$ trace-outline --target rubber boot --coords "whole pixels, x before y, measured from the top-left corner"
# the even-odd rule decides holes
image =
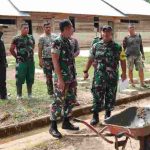
[[[32,84],[27,84],[27,86],[28,98],[32,98]]]
[[[94,112],[93,115],[93,117],[90,123],[92,126],[97,124],[98,122],[99,124],[99,114],[96,112]]]
[[[17,90],[17,100],[22,99],[22,85],[18,85],[16,86]]]
[[[49,131],[49,132],[53,137],[58,138],[62,138],[62,134],[58,131],[57,126],[57,122],[55,121],[51,121],[51,125]]]
[[[69,120],[69,118],[65,117],[64,119],[63,117],[62,129],[73,130],[79,130],[79,127],[74,126]]]
[[[111,115],[111,111],[108,111],[108,109],[105,113],[105,119],[108,119]]]

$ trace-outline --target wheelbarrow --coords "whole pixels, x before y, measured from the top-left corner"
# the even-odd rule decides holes
[[[130,107],[119,113],[105,120],[104,121],[104,128],[100,131],[97,130],[92,126],[86,122],[82,120],[75,118],[74,121],[82,123],[88,127],[92,130],[100,137],[107,142],[111,144],[115,144],[115,149],[118,150],[119,150],[120,147],[122,147],[122,150],[124,150],[126,146],[128,139],[131,138],[135,139],[140,141],[140,150],[150,150],[150,108],[146,107]],[[115,138],[115,142],[112,141],[107,138],[107,136],[114,136]],[[125,137],[125,140],[123,140],[119,141],[119,137],[120,139],[121,137]],[[107,135],[106,133],[107,130]]]

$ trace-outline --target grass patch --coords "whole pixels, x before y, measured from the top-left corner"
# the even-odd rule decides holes
[[[77,77],[79,78],[83,78],[83,71],[85,67],[85,65],[88,59],[87,57],[77,57],[76,59],[76,63]],[[89,71],[90,78],[94,77],[93,76],[93,72],[94,70],[92,66]]]
[[[53,99],[48,96],[47,91],[46,85],[41,81],[36,81],[34,85],[33,86],[33,99],[29,100],[27,97],[27,92],[25,84],[23,87],[23,100],[16,100],[16,93],[15,80],[8,80],[7,83],[8,91],[11,95],[10,100],[6,101],[0,101],[0,112],[1,114],[6,113],[10,115],[9,122],[7,122],[7,121],[0,125],[4,125],[8,123],[16,123],[29,120],[46,114],[49,114],[49,106]]]
[[[35,82],[33,86],[33,94],[34,98],[31,100],[30,101],[27,97],[27,94],[26,85],[23,85],[23,100],[21,101],[17,101],[16,98],[16,92],[15,79],[8,79],[7,81],[7,85],[8,93],[12,94],[10,100],[6,101],[1,101],[0,99],[0,118],[2,114],[9,114],[10,116],[7,120],[1,123],[1,126],[20,122],[25,121],[44,115],[49,114],[49,106],[53,99],[48,96],[47,91],[46,83],[40,80],[35,80]],[[77,57],[76,60],[77,77],[81,79],[83,79],[83,71],[88,58],[84,57]],[[7,57],[7,58],[9,66],[8,69],[11,70],[15,69],[15,59],[11,56]],[[145,63],[146,65],[150,65],[150,53],[145,53],[146,58]],[[86,91],[89,92],[91,91],[88,89],[92,86],[88,85],[89,88],[86,90],[86,86],[85,88],[84,86],[79,84],[78,90],[84,90]],[[38,56],[39,55],[35,54],[35,64],[36,68],[40,69],[38,63]],[[149,71],[145,69],[145,78],[149,78],[150,76],[150,71]],[[91,69],[89,71],[90,79],[92,79],[93,75],[93,67],[91,67]],[[136,71],[134,71],[134,77],[137,78],[138,78],[138,72]],[[90,82],[92,81],[90,80],[89,80]],[[121,69],[120,72],[121,74]]]

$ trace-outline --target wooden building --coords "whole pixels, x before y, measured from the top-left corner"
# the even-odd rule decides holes
[[[117,41],[121,42],[125,35],[126,36],[128,33],[127,28],[129,23],[134,23],[136,28],[136,31],[140,33],[142,35],[143,41],[145,48],[146,46],[150,47],[150,5],[149,3],[144,1],[145,0],[103,0],[103,2],[104,2],[110,6],[126,16],[126,18],[122,19],[118,22],[116,22],[114,27],[115,29],[115,34]]]
[[[4,38],[6,49],[10,45],[12,37],[17,34],[18,30],[17,21],[20,20],[24,19],[28,19],[30,15],[27,13],[21,12],[16,9],[10,2],[9,0],[0,0],[0,24],[5,24],[9,26],[9,28],[5,29],[4,30]]]
[[[75,33],[74,35],[79,41],[80,47],[85,48],[89,48],[92,40],[97,34],[97,28],[105,24],[109,24],[113,27],[114,31],[114,39],[121,43],[123,38],[127,33],[128,22],[135,22],[138,31],[142,32],[141,34],[143,37],[145,46],[150,46],[150,40],[149,36],[150,28],[148,24],[150,20],[149,15],[150,17],[150,12],[147,13],[139,10],[140,14],[134,12],[134,11],[130,14],[122,9],[123,3],[127,2],[129,5],[129,0],[116,0],[118,2],[119,6],[114,2],[115,0],[85,0],[87,1],[81,0],[39,0],[1,0],[3,5],[0,5],[0,23],[9,24],[9,28],[5,30],[4,39],[7,47],[9,47],[11,40],[13,36],[19,33],[20,28],[20,24],[24,19],[29,23],[30,27],[30,33],[33,34],[37,42],[41,33],[43,32],[42,26],[43,20],[51,20],[52,28],[52,32],[59,33],[59,21],[68,17],[72,22],[75,29]],[[150,5],[142,0],[136,0],[144,3],[150,10]],[[13,8],[6,9],[5,3]],[[1,12],[1,8],[9,12]],[[8,22],[4,22],[3,19],[8,19]],[[13,24],[9,23],[9,20],[12,20]],[[144,30],[142,29],[144,25]]]

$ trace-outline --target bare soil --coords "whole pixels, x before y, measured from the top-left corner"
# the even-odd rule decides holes
[[[66,135],[65,137],[60,140],[51,139],[48,143],[44,143],[38,146],[31,150],[115,150],[114,145],[110,144],[109,144],[99,137],[92,137],[94,136],[89,137],[83,136],[84,137],[68,136]],[[132,106],[143,107],[150,107],[150,96],[149,98],[143,99],[139,101],[131,102],[131,103],[119,106],[117,106],[113,112],[113,115],[127,108]],[[129,139],[125,150],[139,150],[139,141],[134,139]],[[76,133],[78,134],[93,134],[93,131],[85,127],[84,129],[83,129]],[[87,120],[89,123],[92,116],[90,115],[88,116],[80,117],[83,119]],[[101,112],[100,115],[100,120],[102,121],[104,116],[104,112]],[[97,126],[96,128],[97,130],[101,130],[102,128],[102,126]],[[114,137],[109,137],[110,140],[114,141]],[[124,137],[120,139],[118,140],[123,140],[126,138]],[[142,112],[142,109],[141,110]]]

